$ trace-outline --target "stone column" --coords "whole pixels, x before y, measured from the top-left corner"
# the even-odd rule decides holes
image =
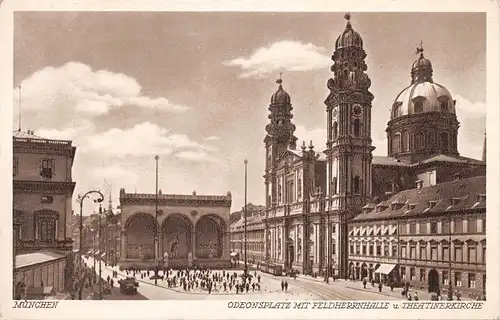
[[[197,258],[196,257],[196,236],[194,226],[191,233],[191,250],[193,259]]]
[[[126,231],[122,230],[121,233],[120,242],[121,240],[121,249],[120,253],[121,259],[122,261],[126,260],[127,254],[127,235]]]
[[[222,259],[227,260],[231,259],[230,258],[230,235],[229,228],[226,228],[226,230],[224,230],[223,239],[223,254]]]

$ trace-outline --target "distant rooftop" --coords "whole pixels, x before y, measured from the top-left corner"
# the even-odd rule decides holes
[[[36,143],[43,144],[58,145],[71,146],[72,142],[73,141],[65,140],[53,139],[49,139],[36,135],[35,135],[34,131],[30,130],[23,131],[21,130],[14,130],[13,133],[13,137],[14,141],[20,143],[18,142]]]
[[[33,253],[30,253],[18,255],[15,258],[15,268],[21,268],[42,263],[48,262],[60,259],[66,257],[63,255],[52,252],[37,252]]]

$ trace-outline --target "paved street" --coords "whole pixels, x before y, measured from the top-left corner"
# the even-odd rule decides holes
[[[154,280],[146,279],[140,279],[139,274],[136,278],[140,284],[138,290],[141,295],[148,299],[159,300],[197,300],[201,299],[218,300],[313,300],[402,300],[399,288],[390,293],[389,287],[384,287],[381,294],[378,292],[378,288],[368,284],[365,290],[360,282],[355,282],[340,280],[335,281],[331,280],[329,284],[325,283],[322,278],[313,278],[306,276],[300,276],[295,279],[287,277],[279,277],[259,272],[257,273],[261,275],[261,292],[252,292],[241,294],[218,292],[213,292],[209,295],[207,292],[193,291],[186,292],[180,287],[172,288],[168,288],[166,282],[162,280],[158,280],[158,285],[154,286]],[[102,263],[102,274],[103,278],[111,276],[112,267],[105,267]],[[288,292],[283,292],[280,286],[281,280],[287,280],[289,284]],[[428,294],[419,291],[418,293],[421,299],[429,299]],[[124,277],[125,273],[119,270],[116,266],[114,270],[118,271],[119,279]],[[93,266],[93,260],[91,258],[85,261],[89,266]],[[124,300],[131,296],[123,296]]]

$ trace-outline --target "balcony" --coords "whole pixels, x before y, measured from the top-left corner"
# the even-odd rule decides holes
[[[23,253],[46,250],[67,251],[73,251],[73,239],[67,239],[65,240],[44,241],[36,240],[17,240],[17,254]]]

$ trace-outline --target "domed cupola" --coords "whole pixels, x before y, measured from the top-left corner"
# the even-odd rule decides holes
[[[417,60],[413,63],[411,71],[411,75],[412,79],[411,84],[419,82],[433,82],[432,78],[433,72],[431,61],[424,57],[423,52],[424,50],[421,44],[421,47],[417,48],[417,53],[419,56]]]
[[[420,161],[433,154],[439,154],[458,155],[457,146],[457,139],[459,124],[456,116],[455,101],[448,90],[443,86],[433,81],[433,69],[431,61],[424,57],[422,45],[417,49],[418,59],[412,64],[411,75],[411,84],[399,93],[393,103],[387,129],[388,139],[388,155],[411,161]]]
[[[278,89],[271,97],[271,104],[290,104],[291,102],[290,95],[283,89],[282,84],[282,80],[281,78],[276,81],[279,85]]]
[[[357,47],[362,48],[363,46],[363,41],[360,35],[355,31],[353,29],[350,22],[350,14],[348,13],[344,16],[347,21],[346,27],[342,34],[337,38],[335,45],[335,50],[337,50],[341,48],[353,47]]]
[[[271,120],[266,126],[267,135],[266,139],[269,141],[274,140],[274,143],[281,146],[282,151],[289,147],[295,149],[297,139],[293,134],[296,128],[291,119],[293,118],[291,100],[290,95],[283,89],[282,84],[281,73],[279,78],[276,82],[279,86],[277,91],[272,95],[269,107],[270,114],[267,117]]]

